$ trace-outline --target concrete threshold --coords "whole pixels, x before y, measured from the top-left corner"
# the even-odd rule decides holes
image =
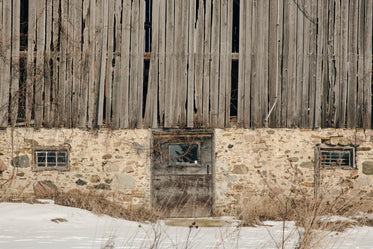
[[[164,221],[166,225],[171,226],[193,227],[236,227],[240,225],[241,221],[236,219],[235,217],[225,216],[221,217],[213,217],[191,218],[170,218]]]

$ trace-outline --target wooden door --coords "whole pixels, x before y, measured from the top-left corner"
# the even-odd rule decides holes
[[[171,217],[198,217],[211,216],[213,211],[213,163],[212,132],[179,132],[175,134],[168,132],[165,134],[161,132],[153,133],[152,173],[152,203],[154,208],[159,212]]]

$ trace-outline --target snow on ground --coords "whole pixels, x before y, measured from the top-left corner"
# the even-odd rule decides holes
[[[91,249],[96,248],[116,249],[123,248],[277,248],[275,243],[281,241],[283,222],[265,222],[265,226],[236,228],[237,227],[203,228],[194,228],[166,226],[162,221],[155,224],[147,224],[117,219],[106,216],[98,216],[86,210],[61,206],[50,203],[44,204],[0,203],[0,248],[8,249],[51,249],[62,249],[71,248],[82,249],[87,248]],[[330,233],[325,241],[324,248],[373,248],[373,228],[359,227],[344,233]],[[295,248],[298,234],[293,222],[286,222],[285,227],[285,237],[289,237],[286,241],[286,248]]]

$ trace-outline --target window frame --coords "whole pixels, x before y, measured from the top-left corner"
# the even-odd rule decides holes
[[[201,166],[200,157],[200,143],[199,141],[195,142],[191,142],[191,143],[181,141],[179,142],[172,142],[168,143],[168,165],[173,166],[186,166],[190,167],[197,166]],[[179,162],[171,162],[171,158],[172,158],[170,151],[170,146],[173,145],[197,145],[197,163]]]
[[[319,145],[315,150],[315,154],[316,166],[320,169],[338,169],[349,170],[353,170],[357,169],[356,160],[356,148],[352,146],[337,146]],[[349,159],[349,164],[347,167],[346,165],[340,166],[338,164],[334,165],[330,165],[322,166],[322,162],[321,158],[320,158],[323,151],[331,152],[335,151],[338,153],[345,152],[350,154]]]
[[[70,171],[69,156],[70,151],[68,146],[33,146],[32,150],[33,162],[33,166],[32,170],[35,171],[66,171]],[[58,166],[58,153],[62,153],[61,152],[65,153],[66,157],[65,159],[64,166]],[[46,153],[45,156],[45,166],[39,166],[38,161],[38,154],[40,154],[41,153]],[[52,166],[48,165],[48,158],[53,158],[52,156],[48,157],[49,156],[47,155],[52,153],[56,153],[55,158],[56,156],[55,165]]]

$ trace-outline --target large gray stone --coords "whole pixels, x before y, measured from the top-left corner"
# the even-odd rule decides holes
[[[14,157],[14,158],[11,163],[12,165],[13,166],[21,168],[26,168],[30,167],[30,160],[28,156],[26,155],[22,155],[18,156]]]
[[[136,187],[136,183],[135,179],[131,176],[123,174],[119,175],[118,174],[115,178],[115,186],[118,190],[122,190],[135,189]]]
[[[240,164],[242,165],[234,165],[233,168],[232,173],[235,174],[247,174],[248,172],[248,167],[244,165]]]
[[[363,169],[362,170],[364,174],[369,175],[373,175],[373,162],[371,161],[364,161],[362,164]]]
[[[118,162],[110,162],[109,160],[109,162],[105,164],[104,169],[107,172],[115,172],[119,171],[120,165],[120,163]]]
[[[372,181],[371,182],[370,177],[364,176],[360,177],[359,177],[357,181],[357,182],[360,187],[366,187],[371,185]]]
[[[300,167],[305,168],[313,168],[315,164],[313,163],[315,162],[308,161],[306,162],[302,162],[300,165]]]
[[[140,154],[145,152],[145,147],[142,145],[136,142],[133,142],[132,145],[132,149],[133,149],[135,153]]]
[[[299,160],[299,158],[297,157],[293,157],[289,158],[289,161],[292,162],[298,162]]]

